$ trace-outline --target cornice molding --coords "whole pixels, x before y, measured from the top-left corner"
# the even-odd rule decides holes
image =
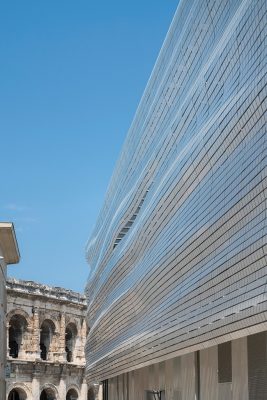
[[[38,283],[33,281],[29,281],[21,280],[13,278],[7,278],[6,287],[9,294],[16,293],[16,296],[27,297],[35,297],[52,301],[66,303],[78,306],[86,309],[86,299],[83,294],[59,287],[54,287]]]

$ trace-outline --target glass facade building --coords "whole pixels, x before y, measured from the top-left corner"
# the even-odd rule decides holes
[[[103,384],[104,398],[112,400],[156,399],[203,400],[261,400],[267,397],[267,247],[266,243],[267,223],[267,161],[267,4],[266,0],[181,0],[134,118],[112,177],[100,215],[86,251],[91,270],[86,289],[88,304],[88,324],[90,328],[86,346],[87,362],[87,380]]]

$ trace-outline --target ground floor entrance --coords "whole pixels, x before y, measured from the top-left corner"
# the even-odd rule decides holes
[[[201,350],[176,357],[138,369],[126,373],[102,382],[103,400],[221,400],[267,400],[267,332],[261,332],[256,334],[223,343]]]

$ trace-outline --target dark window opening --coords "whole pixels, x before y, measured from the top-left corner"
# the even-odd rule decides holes
[[[40,356],[42,360],[46,360],[48,359],[48,355],[51,343],[52,343],[53,337],[55,331],[55,327],[52,321],[46,320],[42,323],[41,327],[40,342]]]
[[[108,400],[108,380],[104,380],[102,383],[103,387],[103,400]]]
[[[9,347],[9,356],[13,358],[18,358],[21,345],[22,345],[23,337],[26,330],[27,324],[26,319],[20,315],[15,315],[10,319],[9,324],[9,337],[8,341]]]
[[[41,393],[40,398],[40,400],[48,400],[47,394],[46,393],[44,389]]]
[[[47,360],[47,351],[46,346],[42,343],[40,343],[40,348],[41,352],[40,355],[42,360]]]
[[[16,388],[11,390],[8,396],[8,400],[26,400],[27,398],[27,396],[24,390],[20,388]]]
[[[66,356],[67,362],[72,362],[73,360],[72,351],[68,349],[70,348],[66,347],[65,349],[66,353]]]
[[[232,382],[232,358],[231,341],[224,343],[218,345],[218,381],[219,383],[223,383]]]
[[[18,358],[19,351],[19,347],[18,343],[14,340],[11,340],[9,339],[9,354],[12,358]],[[11,337],[12,337],[12,335],[10,331],[9,332],[9,338]]]
[[[65,346],[66,356],[67,362],[73,362],[73,356],[77,334],[77,330],[76,326],[72,323],[71,323],[67,325],[65,333]]]
[[[95,394],[93,388],[90,388],[88,391],[87,396],[87,400],[95,400]]]
[[[67,393],[66,398],[66,400],[77,400],[78,398],[78,394],[74,389],[70,389]]]
[[[20,397],[18,392],[14,389],[9,393],[8,398],[8,400],[20,400]]]
[[[40,400],[55,400],[56,398],[55,394],[54,394],[53,390],[52,390],[50,388],[42,390],[40,397]]]
[[[267,400],[267,378],[266,380],[267,372],[267,333],[265,332],[255,334],[247,336],[248,374],[249,400]]]

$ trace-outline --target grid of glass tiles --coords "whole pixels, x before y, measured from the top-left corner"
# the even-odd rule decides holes
[[[109,186],[105,201],[92,236],[87,245],[87,255],[91,270],[87,285],[89,335],[86,348],[88,377],[97,381],[177,355],[257,331],[257,325],[266,320],[267,310],[266,182],[267,62],[267,0],[181,0],[128,134]]]

